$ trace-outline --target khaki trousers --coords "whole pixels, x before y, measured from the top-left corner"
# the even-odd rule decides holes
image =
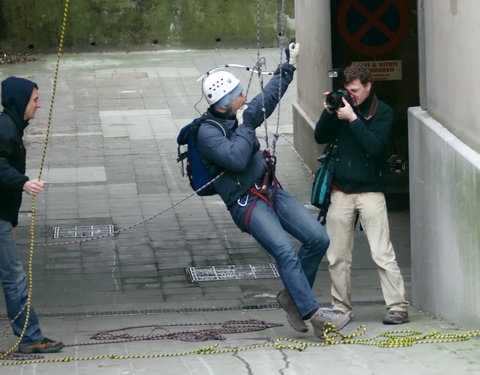
[[[327,216],[326,229],[331,242],[327,252],[327,258],[329,262],[329,270],[332,282],[331,292],[333,300],[333,308],[344,312],[352,310],[351,301],[351,273],[353,242],[354,220],[358,211],[363,229],[367,237],[372,257],[376,264],[380,279],[383,295],[388,309],[406,311],[409,305],[405,298],[404,283],[396,259],[394,250],[390,240],[388,219],[384,193],[374,192],[347,194],[333,189],[331,197],[331,203]]]

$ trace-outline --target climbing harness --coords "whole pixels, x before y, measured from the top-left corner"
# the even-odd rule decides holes
[[[261,181],[249,190],[245,198],[245,206],[248,201],[248,194],[253,194],[254,196],[250,204],[247,208],[243,216],[242,225],[243,223],[244,230],[248,231],[251,217],[254,208],[259,199],[263,200],[266,204],[276,211],[277,205],[276,206],[277,189],[282,187],[275,175],[275,165],[276,163],[275,156],[272,156],[268,150],[263,150],[263,156],[267,162],[268,169]],[[272,199],[273,202],[270,202],[269,195],[269,187],[273,186]]]
[[[31,303],[33,284],[33,258],[35,247],[35,231],[36,209],[36,197],[32,195],[31,205],[30,238],[30,247],[28,261],[28,291],[26,303],[11,323],[21,315],[25,309],[26,313],[25,322],[19,337],[15,344],[1,355],[0,354],[0,359],[2,359],[17,349],[17,348],[24,336],[30,319]],[[63,47],[64,39],[67,23],[69,7],[70,3],[69,0],[65,0],[62,24],[57,53],[56,65],[53,80],[52,91],[45,139],[41,159],[38,177],[39,181],[41,179],[45,162],[52,122],[53,106],[55,99],[58,77],[59,68]]]

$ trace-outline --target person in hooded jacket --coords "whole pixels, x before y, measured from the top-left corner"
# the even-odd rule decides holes
[[[43,190],[46,182],[38,179],[30,179],[25,175],[26,163],[26,152],[22,139],[24,131],[40,106],[38,91],[38,86],[33,82],[22,78],[10,77],[1,82],[1,102],[4,110],[0,115],[0,277],[4,292],[8,317],[15,335],[20,336],[25,324],[26,316],[25,306],[28,294],[27,277],[18,254],[15,243],[15,228],[18,223],[18,215],[22,200],[22,193],[25,192],[30,195],[35,196]],[[47,353],[60,351],[63,347],[63,343],[49,339],[43,336],[35,310],[31,307],[29,320],[23,337],[18,348],[19,352],[26,353]]]
[[[316,336],[323,338],[325,319],[320,315],[319,303],[313,293],[312,288],[320,262],[329,244],[329,240],[323,227],[296,198],[281,188],[272,177],[274,168],[272,161],[260,148],[260,144],[255,131],[272,112],[292,81],[299,48],[298,44],[290,44],[290,61],[279,66],[274,75],[265,87],[263,95],[259,94],[245,105],[246,98],[239,80],[229,72],[223,71],[214,72],[204,78],[202,86],[203,94],[210,105],[198,130],[197,147],[199,153],[213,175],[223,174],[214,181],[215,190],[220,195],[237,226],[254,237],[276,261],[285,289],[278,293],[277,298],[278,303],[286,312],[289,323],[296,331],[308,332],[306,320],[310,320]],[[303,244],[298,252],[288,234],[299,240]],[[216,127],[212,122],[222,125]]]

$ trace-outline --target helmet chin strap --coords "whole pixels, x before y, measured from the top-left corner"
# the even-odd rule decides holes
[[[234,117],[233,111],[231,106],[229,103],[226,108],[222,107],[216,107],[218,108],[212,107],[218,112],[219,112],[223,114],[223,112],[226,116],[230,117]]]
[[[231,104],[228,104],[226,109],[226,113],[228,117],[234,116],[232,109]]]

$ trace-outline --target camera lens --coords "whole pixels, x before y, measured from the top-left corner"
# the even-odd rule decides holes
[[[342,102],[342,95],[337,92],[333,91],[334,92],[330,92],[326,97],[325,101],[326,105],[330,110],[334,110],[341,106]]]

